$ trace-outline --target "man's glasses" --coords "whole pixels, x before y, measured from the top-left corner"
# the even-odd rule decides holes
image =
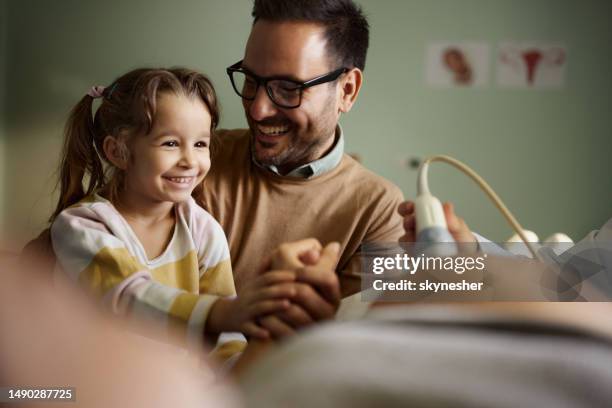
[[[243,61],[241,60],[226,69],[236,93],[244,99],[251,101],[255,99],[257,91],[260,85],[263,85],[269,97],[273,103],[280,107],[290,109],[296,108],[300,106],[302,98],[303,90],[313,86],[334,81],[341,75],[349,71],[349,68],[341,68],[309,80],[304,82],[295,81],[288,78],[280,77],[272,77],[264,78],[256,75],[241,67]]]

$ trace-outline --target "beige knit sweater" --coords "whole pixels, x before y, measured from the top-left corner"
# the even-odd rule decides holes
[[[260,270],[264,258],[281,243],[312,237],[316,238],[324,245],[332,241],[338,241],[341,245],[341,255],[337,269],[340,276],[342,290],[345,295],[359,291],[359,280],[346,276],[352,272],[359,272],[361,268],[359,255],[360,245],[365,242],[395,242],[403,233],[401,217],[397,213],[397,207],[402,200],[402,193],[395,185],[369,171],[345,154],[337,168],[318,176],[308,179],[281,177],[259,167],[252,162],[250,151],[250,132],[246,130],[218,131],[218,145],[213,149],[212,168],[205,180],[202,196],[196,197],[197,201],[215,217],[223,228],[228,238],[236,286],[240,288],[242,284]]]

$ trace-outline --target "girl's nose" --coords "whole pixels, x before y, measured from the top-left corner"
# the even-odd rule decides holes
[[[182,149],[181,159],[179,163],[181,166],[185,167],[190,168],[195,166],[195,158],[193,150],[191,147],[186,147]]]

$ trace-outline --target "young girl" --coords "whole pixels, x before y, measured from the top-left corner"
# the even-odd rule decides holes
[[[153,319],[172,327],[179,323],[188,341],[201,345],[204,339],[215,341],[221,332],[242,332],[250,336],[267,338],[268,332],[255,324],[255,317],[288,308],[292,289],[283,275],[268,274],[256,279],[236,297],[226,238],[219,224],[193,200],[192,193],[199,188],[210,167],[209,145],[219,117],[215,92],[209,80],[200,73],[184,69],[137,69],[120,77],[108,87],[94,87],[74,108],[67,123],[60,177],[60,197],[52,218],[51,237],[60,268],[116,313]],[[244,348],[242,334],[225,335],[224,356]],[[92,118],[92,101],[99,98],[102,102]]]

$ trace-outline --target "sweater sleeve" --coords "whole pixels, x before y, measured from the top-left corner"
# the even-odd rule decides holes
[[[67,209],[58,216],[51,227],[52,244],[60,267],[70,278],[84,288],[87,292],[115,314],[161,324],[170,329],[178,329],[180,335],[186,335],[188,342],[201,347],[204,340],[204,325],[211,307],[218,297],[210,294],[195,294],[155,282],[152,278],[151,272],[132,255],[124,242],[111,233],[95,211],[88,207],[80,206]]]
[[[399,205],[403,200],[403,195],[400,189],[391,184],[377,200],[372,201],[371,205],[374,207],[371,213],[371,222],[361,243],[392,243],[397,242],[404,233],[402,222],[403,220],[397,211]],[[345,297],[360,291],[361,289],[361,280],[358,275],[362,273],[362,252],[361,248],[351,256],[342,266],[338,272],[340,281],[342,296]]]
[[[236,292],[227,240],[222,228],[212,216],[200,208],[196,208],[193,212],[192,224],[191,228],[195,244],[198,249],[198,259],[200,272],[199,291],[202,296],[209,295],[228,297],[236,297]],[[224,361],[244,350],[246,346],[246,338],[239,332],[225,332],[220,334],[212,354]]]
[[[198,259],[200,272],[199,289],[200,293],[214,294],[220,296],[236,296],[236,291],[234,282],[229,250],[226,237],[221,227],[211,216],[210,219],[200,230],[196,243],[198,250]]]

